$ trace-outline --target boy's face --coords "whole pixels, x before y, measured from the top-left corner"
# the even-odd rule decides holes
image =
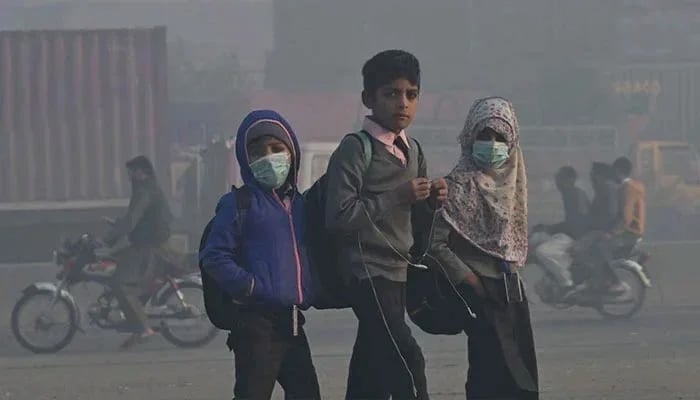
[[[618,182],[620,182],[624,180],[632,175],[623,170],[617,167],[615,167],[614,171]]]
[[[575,184],[575,180],[568,176],[563,173],[558,173],[555,177],[555,183],[558,189],[561,190],[567,188],[573,187]]]
[[[608,180],[603,174],[602,172],[592,172],[591,175],[591,182],[594,188],[603,188]]]
[[[409,126],[413,120],[417,109],[419,93],[419,87],[411,83],[406,79],[402,78],[394,80],[391,84],[380,87],[373,93],[363,92],[363,102],[372,112],[372,116],[385,128],[393,132],[397,133]]]
[[[273,136],[263,136],[248,143],[247,148],[249,159],[249,163],[252,163],[263,157],[277,153],[287,153],[291,155],[290,150],[285,143]]]
[[[620,170],[616,168],[614,170],[614,174],[617,181],[620,182],[626,178],[624,175],[624,173]]]
[[[144,180],[147,178],[147,174],[142,171],[142,170],[134,168],[127,168],[127,172],[129,179],[133,182],[139,182]]]

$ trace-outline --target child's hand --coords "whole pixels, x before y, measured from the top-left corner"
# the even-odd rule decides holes
[[[430,182],[427,178],[419,177],[407,182],[399,187],[399,194],[402,200],[412,204],[418,201],[427,199],[430,195],[431,190],[430,187]]]
[[[447,199],[448,191],[446,180],[444,178],[440,178],[435,180],[431,183],[430,190],[430,203],[434,208],[438,208],[442,206]]]

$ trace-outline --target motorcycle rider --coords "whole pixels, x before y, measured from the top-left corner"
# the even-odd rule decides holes
[[[626,157],[620,157],[613,163],[613,167],[620,185],[621,210],[620,217],[616,231],[621,233],[623,232],[631,234],[631,238],[635,242],[642,237],[645,231],[646,223],[646,205],[645,188],[643,183],[631,177],[633,168],[632,162]]]
[[[110,231],[103,240],[106,245],[113,247],[123,236],[127,235],[130,245],[117,251],[113,255],[117,262],[114,287],[115,295],[125,316],[127,323],[134,326],[133,334],[122,344],[121,348],[128,348],[155,334],[148,322],[141,299],[153,279],[163,273],[165,267],[179,265],[175,254],[168,249],[166,245],[171,235],[170,227],[172,215],[166,198],[156,179],[154,168],[150,160],[144,156],[138,156],[126,162],[126,167],[131,183],[132,192],[127,213],[114,222]]]
[[[569,268],[573,260],[570,254],[570,250],[575,240],[581,237],[587,230],[590,207],[590,202],[584,190],[576,185],[578,177],[577,171],[572,166],[566,166],[559,169],[555,176],[555,183],[561,195],[565,216],[562,222],[551,225],[538,225],[533,229],[534,253],[541,265],[554,275],[564,294],[573,288],[573,282]]]
[[[576,288],[575,293],[592,288],[612,294],[620,294],[625,292],[626,288],[619,280],[610,267],[608,261],[598,254],[601,248],[607,246],[604,242],[608,241],[619,223],[621,209],[620,204],[620,187],[615,170],[611,165],[599,162],[594,162],[591,169],[591,181],[594,193],[589,221],[589,231],[575,243],[573,248],[575,260],[588,267],[589,276],[587,280]]]
[[[605,268],[615,258],[615,254],[621,249],[632,248],[643,235],[645,230],[646,217],[645,188],[641,182],[631,178],[633,163],[627,157],[621,157],[613,162],[613,168],[617,184],[618,211],[612,227],[593,245],[591,255],[597,264],[604,266],[597,269]],[[624,291],[628,288],[614,276],[612,292]]]

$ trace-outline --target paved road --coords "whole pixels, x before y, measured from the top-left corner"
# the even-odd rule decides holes
[[[686,307],[648,309],[632,321],[610,323],[585,310],[561,312],[535,307],[534,314],[543,399],[563,400],[594,399],[627,400],[700,399],[700,308]],[[231,356],[225,351],[223,334],[206,348],[187,351],[176,349],[160,339],[129,352],[116,351],[121,336],[89,330],[60,354],[49,356],[30,355],[18,348],[8,333],[3,332],[0,349],[0,399],[103,400],[128,399],[171,400],[226,399],[231,391]],[[329,399],[341,399],[355,326],[353,316],[346,312],[314,312],[309,315],[308,330],[324,395]],[[464,399],[463,383],[466,367],[464,338],[428,336],[418,333],[427,358],[430,389],[433,399]],[[282,399],[278,390],[275,399]]]
[[[647,306],[636,319],[612,323],[602,320],[593,312],[585,310],[556,311],[534,305],[533,313],[540,368],[542,399],[563,400],[603,399],[612,400],[677,400],[700,399],[700,293],[697,289],[700,273],[696,261],[700,256],[700,247],[697,242],[654,246],[650,270],[656,285],[649,293]],[[37,266],[0,267],[0,400],[114,400],[119,399],[178,400],[230,399],[232,380],[232,360],[224,345],[224,334],[206,348],[183,351],[159,339],[128,353],[115,350],[123,337],[90,329],[86,335],[78,335],[73,343],[58,355],[34,356],[19,348],[9,333],[9,313],[23,286],[35,280],[51,280],[56,267]],[[354,339],[355,320],[348,312],[316,312],[308,313],[308,331],[325,399],[343,399],[349,353]],[[433,399],[464,399],[465,341],[464,337],[439,337],[416,333],[427,358],[430,390]],[[97,295],[94,291],[78,288],[74,293],[80,303]],[[282,399],[278,390],[275,399]]]

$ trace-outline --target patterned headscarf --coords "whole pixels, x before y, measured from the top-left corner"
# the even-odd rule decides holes
[[[519,144],[519,125],[511,102],[501,97],[490,97],[476,101],[470,109],[464,128],[459,138],[462,150],[462,155],[457,165],[446,178],[449,190],[448,198],[442,213],[445,219],[458,234],[478,248],[488,254],[519,266],[524,264],[527,254],[528,239],[527,230],[527,186],[524,160]],[[472,155],[472,148],[478,134],[485,128],[490,128],[503,136],[510,150],[510,158],[502,168],[496,170],[482,171],[476,164]]]

